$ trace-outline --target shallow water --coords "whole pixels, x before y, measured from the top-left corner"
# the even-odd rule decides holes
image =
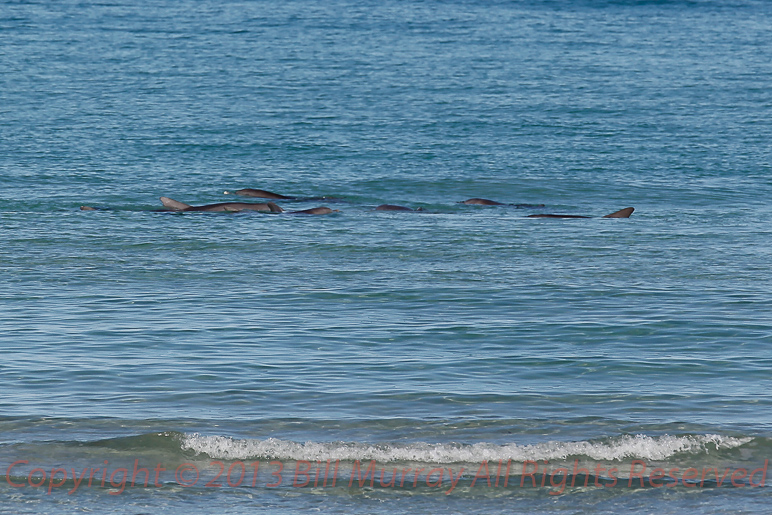
[[[0,500],[14,514],[105,510],[116,513],[252,513],[256,507],[289,514],[317,509],[332,512],[448,511],[452,513],[618,513],[620,509],[665,513],[763,512],[771,497],[762,472],[770,453],[770,207],[771,66],[767,30],[772,13],[764,2],[407,2],[265,2],[35,3],[2,2],[0,13],[0,264],[1,328],[0,401]],[[196,205],[233,200],[222,191],[259,187],[289,195],[334,198],[278,202],[287,210],[326,205],[339,212],[317,217],[256,213],[162,213],[160,195]],[[473,196],[546,207],[459,205]],[[374,212],[382,202],[425,209],[421,212]],[[533,219],[539,213],[583,214],[591,219]],[[637,209],[630,219],[598,218],[629,205]],[[395,468],[406,477],[389,486]],[[374,459],[373,475],[360,482]]]

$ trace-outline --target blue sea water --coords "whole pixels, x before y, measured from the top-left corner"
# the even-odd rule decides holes
[[[0,431],[0,512],[5,513],[367,513],[684,513],[764,513],[772,500],[766,469],[772,453],[772,319],[771,228],[772,162],[772,4],[764,1],[584,1],[424,0],[84,1],[41,2],[0,0]],[[162,195],[196,206],[235,199],[222,192],[256,187],[300,198],[275,201],[288,211],[326,205],[338,211],[329,215],[160,212]],[[464,205],[458,202],[475,197],[542,207]],[[383,202],[421,208],[421,212],[374,211]],[[630,205],[637,209],[629,219],[600,218]],[[588,215],[587,219],[528,218],[547,213]]]

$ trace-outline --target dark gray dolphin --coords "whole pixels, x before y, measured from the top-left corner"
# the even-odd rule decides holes
[[[266,203],[225,202],[199,206],[193,206],[165,197],[160,197],[162,204],[170,210],[184,212],[237,212],[246,210],[276,212],[283,212],[282,208],[272,202]]]
[[[495,201],[487,199],[479,198],[472,198],[458,203],[469,205],[489,205],[499,206],[504,205],[509,206],[513,206],[517,208],[536,208],[545,207],[545,204],[508,204]]]
[[[423,208],[418,208],[414,210],[408,207],[396,205],[384,204],[376,207],[375,210],[378,211],[423,211]]]
[[[603,216],[602,218],[629,218],[634,211],[634,207],[628,207],[607,215]],[[591,218],[593,217],[578,215],[572,215],[550,214],[535,214],[527,216],[530,218]]]
[[[232,192],[224,191],[224,194],[233,194],[242,196],[251,197],[271,199],[288,200],[293,200],[297,198],[295,197],[286,196],[264,190],[248,188],[237,190]]]
[[[320,215],[329,214],[335,212],[340,212],[337,210],[333,210],[325,206],[319,207],[297,211],[285,212],[285,214],[299,214]]]
[[[503,203],[487,199],[477,198],[472,198],[461,202],[459,202],[468,205],[504,205]]]

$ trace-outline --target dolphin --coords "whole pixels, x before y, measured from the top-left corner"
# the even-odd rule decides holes
[[[237,212],[246,210],[275,212],[279,213],[284,211],[282,208],[272,202],[264,203],[227,202],[211,204],[200,206],[193,206],[165,197],[159,197],[163,205],[173,211],[190,212]]]
[[[339,210],[333,210],[325,206],[319,207],[297,211],[285,212],[285,214],[299,214],[320,215],[329,214],[335,212],[339,212]]]
[[[458,203],[469,205],[496,205],[494,206],[504,205],[513,206],[517,208],[540,208],[546,206],[543,204],[507,204],[487,199],[479,198],[472,198]]]
[[[293,200],[297,198],[295,197],[286,196],[279,194],[259,189],[245,188],[231,192],[225,190],[223,194],[232,194],[249,197],[253,197],[270,199],[279,200]]]
[[[415,210],[408,207],[396,205],[387,204],[383,204],[376,207],[375,210],[378,211],[423,211],[423,208],[420,207]]]
[[[287,196],[259,189],[246,188],[235,191],[224,191],[223,193],[227,195],[232,194],[250,197],[264,198],[268,199],[279,200],[311,201],[318,201],[341,202],[340,198],[327,196],[311,197],[303,197]]]
[[[459,202],[468,205],[504,205],[503,203],[487,199],[479,198],[472,198],[461,202]]]
[[[634,211],[634,207],[628,207],[601,217],[604,218],[629,218]],[[574,215],[548,214],[536,214],[527,216],[530,218],[592,218],[588,216]]]

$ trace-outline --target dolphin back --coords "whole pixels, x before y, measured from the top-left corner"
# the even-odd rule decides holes
[[[271,192],[265,190],[249,188],[244,188],[233,192],[225,191],[224,194],[233,194],[243,196],[261,198],[271,199],[276,200],[290,200],[295,198]]]
[[[414,211],[411,208],[403,206],[387,204],[381,204],[374,209],[377,211]]]
[[[289,212],[288,214],[299,214],[318,215],[329,214],[333,212],[333,210],[325,206],[317,207],[309,209],[302,210]]]
[[[187,204],[171,199],[167,197],[160,197],[162,204],[166,207],[173,210],[182,211],[190,208],[191,206]]]
[[[503,205],[503,203],[495,201],[489,199],[477,198],[472,198],[462,202],[463,204],[472,205]]]

